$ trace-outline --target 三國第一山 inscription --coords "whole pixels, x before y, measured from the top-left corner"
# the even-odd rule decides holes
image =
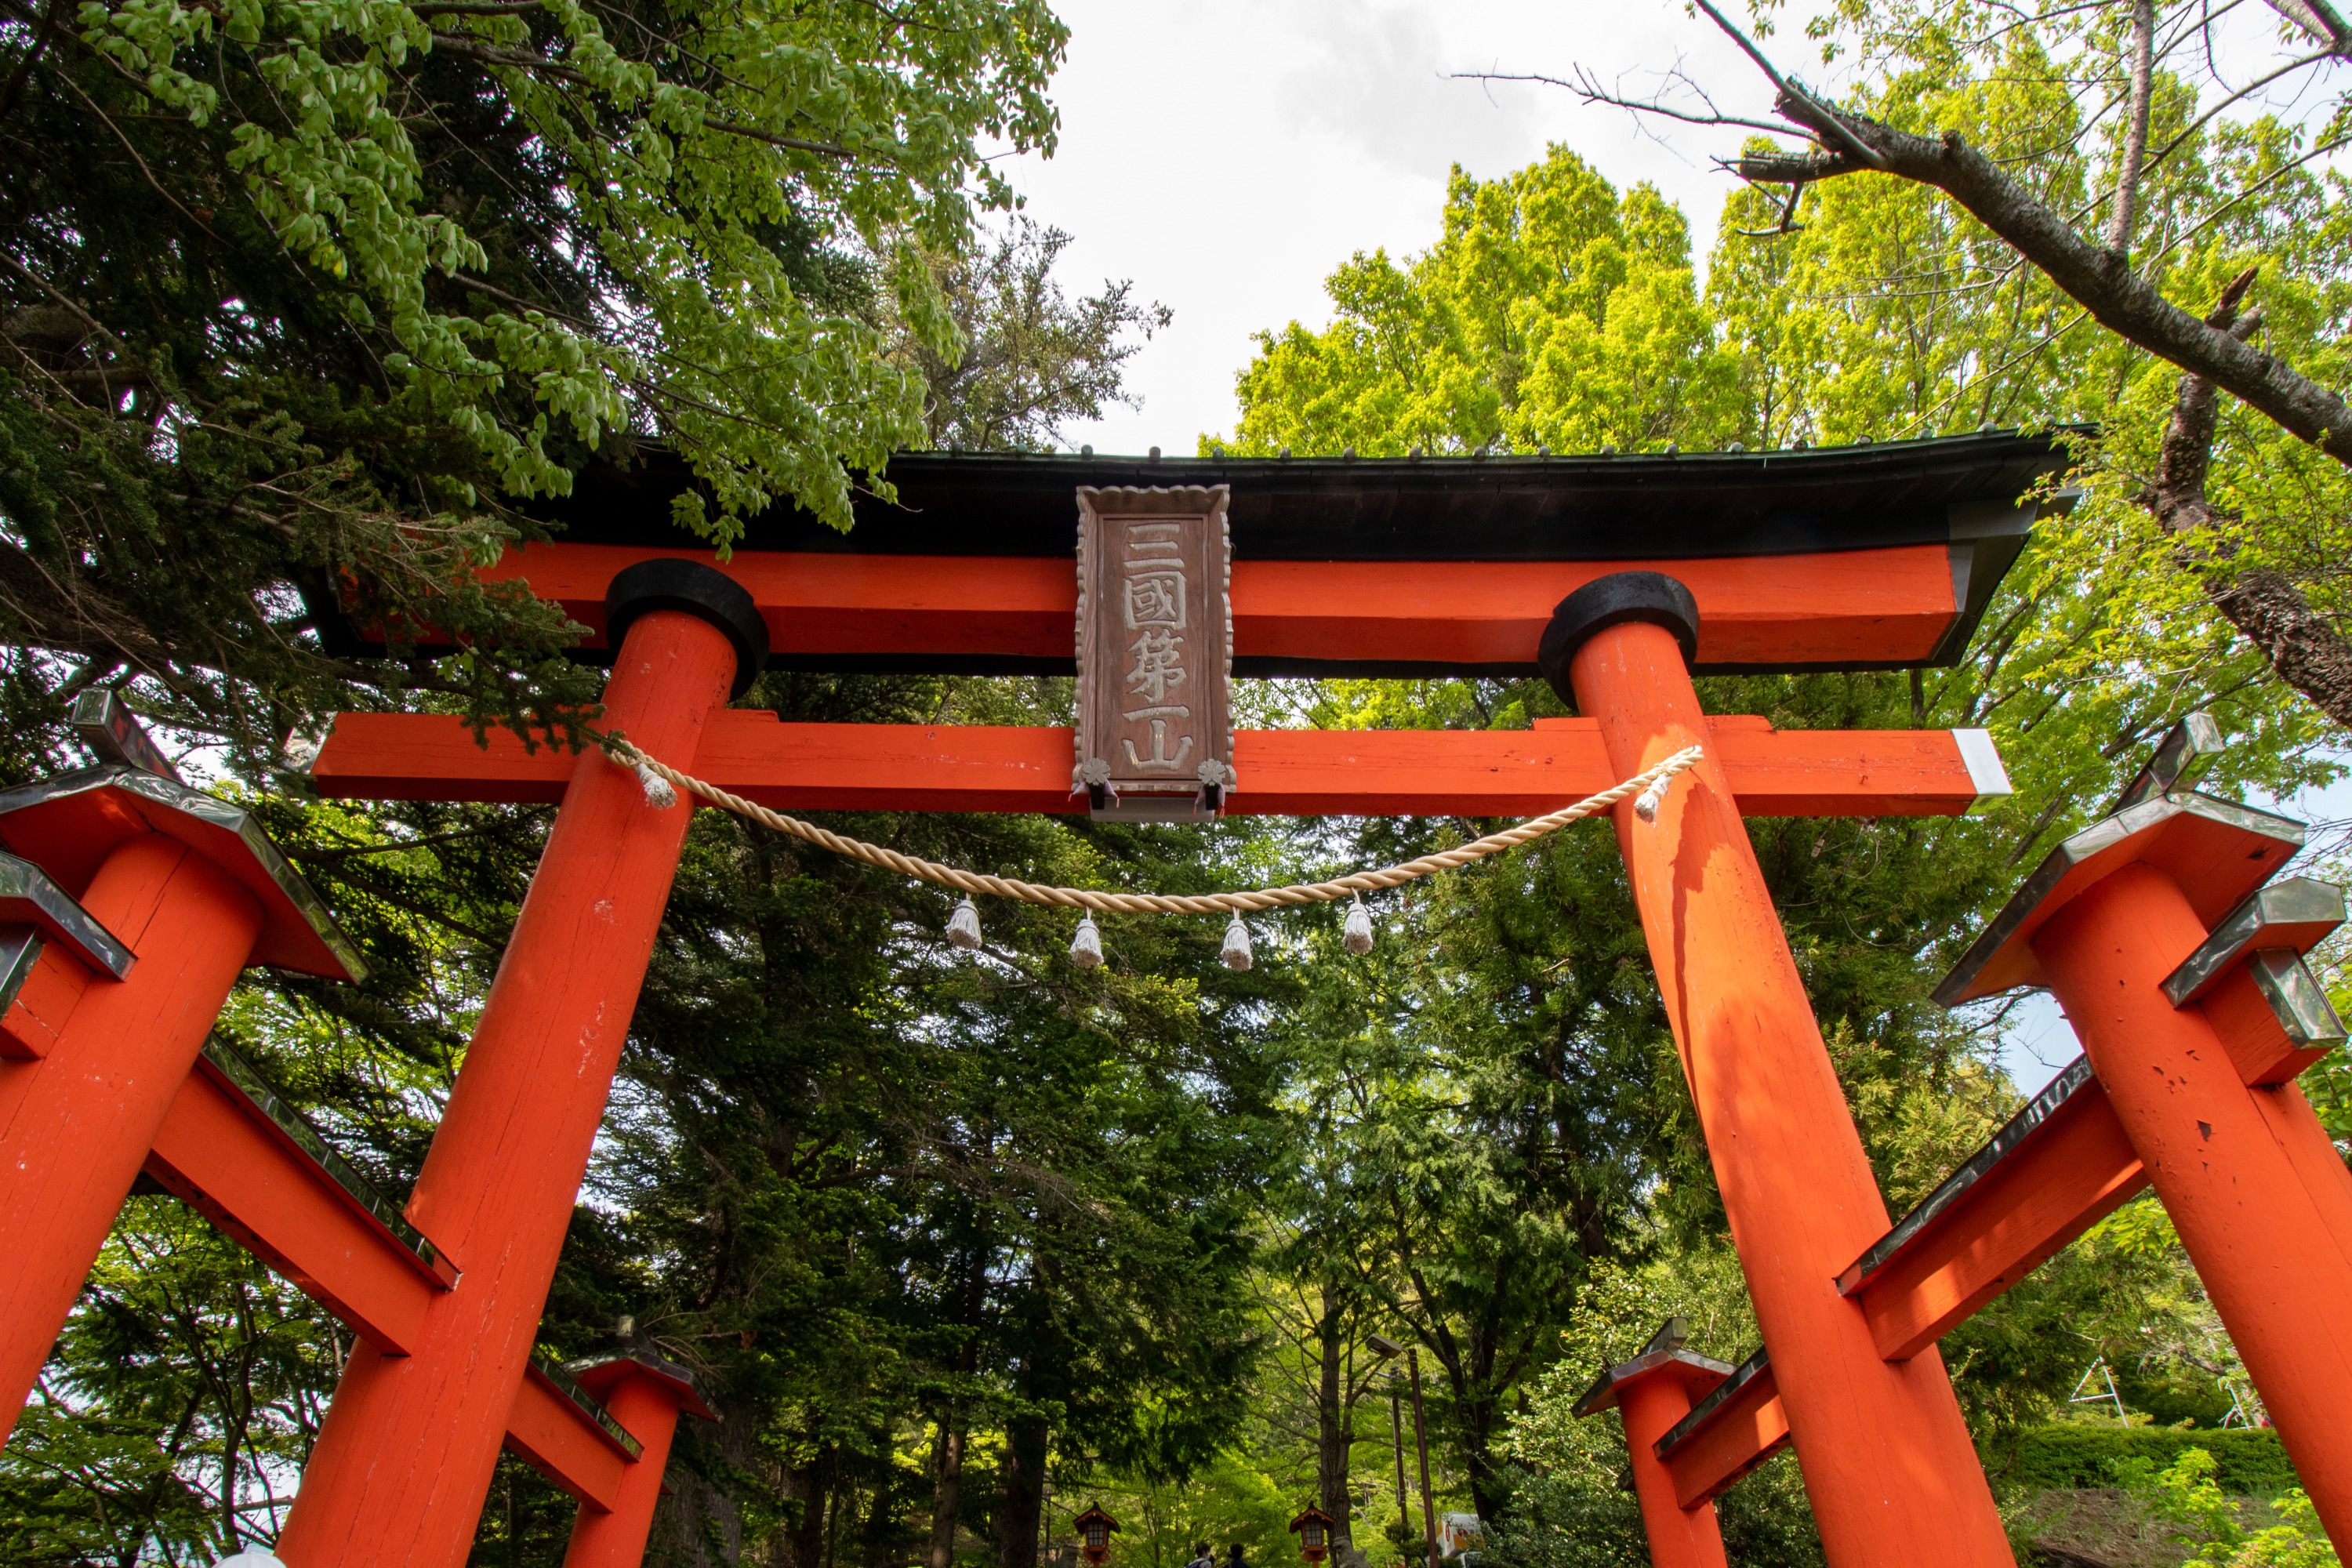
[[[1087,790],[1100,814],[1143,816],[1188,816],[1200,807],[1214,808],[1234,784],[1230,675],[1232,655],[1227,487],[1078,489],[1078,724],[1073,791]]]

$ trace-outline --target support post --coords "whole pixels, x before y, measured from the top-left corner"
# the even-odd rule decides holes
[[[2206,927],[2176,880],[2158,868],[2137,861],[2109,873],[2052,916],[2031,941],[2043,976],[2063,1005],[2266,1405],[2331,1538],[2352,1542],[2352,1270],[2339,1218],[2350,1199],[2308,1146],[2295,1158],[2281,1138],[2294,1135],[2293,1106],[2262,1105],[2246,1084],[2200,1009],[2173,1006],[2160,988],[2170,968],[2206,940]]]
[[[1686,1351],[1687,1320],[1677,1314],[1667,1321],[1636,1357],[1606,1368],[1573,1408],[1580,1418],[1591,1418],[1612,1407],[1619,1411],[1628,1450],[1630,1478],[1640,1509],[1653,1568],[1728,1568],[1713,1500],[1705,1499],[1687,1510],[1681,1505],[1674,1472],[1656,1450],[1666,1434],[1691,1414],[1698,1401],[1722,1385],[1734,1368]]]
[[[9,1435],[162,1124],[263,926],[263,903],[231,873],[183,842],[158,832],[142,832],[114,846],[79,900],[86,910],[138,954],[126,978],[92,977],[43,1058],[0,1063],[0,1170],[8,1173],[0,1218],[0,1442]]]
[[[349,1361],[278,1549],[292,1568],[456,1568],[467,1558],[650,955],[693,807],[686,801],[656,810],[634,776],[593,750],[581,755],[409,1207],[409,1219],[443,1247],[462,1271],[457,1287],[436,1302],[416,1353],[395,1359],[362,1346]],[[765,658],[765,630],[744,593],[714,569],[677,561],[644,563],[615,577],[606,613],[627,627],[605,696],[604,723],[674,765],[691,767],[709,713],[750,680]]]
[[[1687,1510],[1678,1505],[1672,1475],[1654,1452],[1654,1444],[1690,1411],[1694,1403],[1685,1382],[1671,1375],[1640,1379],[1620,1391],[1619,1403],[1630,1455],[1630,1466],[1654,1568],[1728,1568],[1714,1503],[1708,1500]]]
[[[1392,1425],[1392,1439],[1400,1513],[1400,1540],[1409,1539],[1411,1508],[1402,1431],[1402,1396],[1394,1382],[1395,1375],[1392,1367],[1389,1372]]]
[[[624,1469],[617,1495],[608,1511],[583,1503],[564,1557],[564,1568],[638,1568],[643,1561],[679,1415],[683,1409],[709,1420],[712,1416],[685,1370],[653,1361],[624,1357],[593,1367],[572,1367],[573,1375],[643,1447],[637,1459]]]
[[[1425,1560],[1427,1568],[1438,1568],[1439,1559],[1421,1381],[1418,1365],[1417,1347],[1408,1347],[1407,1357],[1413,1409],[1425,1536]]]
[[[1740,815],[1713,752],[1678,779],[1654,823],[1621,804],[1614,820],[1662,992],[1832,1568],[1976,1568],[2014,1561],[1941,1359],[1931,1347],[1907,1362],[1882,1362],[1861,1310],[1837,1295],[1836,1273],[1887,1229],[1889,1221]],[[1681,584],[1656,573],[1623,573],[1591,584],[1563,602],[1544,638],[1540,663],[1556,689],[1600,722],[1615,773],[1627,776],[1709,736],[1686,664],[1697,634],[1696,607]]]

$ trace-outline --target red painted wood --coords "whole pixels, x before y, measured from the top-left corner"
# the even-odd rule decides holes
[[[398,1356],[417,1348],[432,1300],[443,1288],[317,1164],[255,1115],[248,1100],[219,1084],[200,1062],[186,1079],[156,1133],[146,1172],[322,1305],[378,1350]]]
[[[2331,1538],[2352,1542],[2352,1262],[2343,1247],[2345,1208],[2306,1182],[2257,1100],[2199,1009],[2172,1007],[2159,987],[2168,972],[2206,939],[2206,924],[2172,877],[2145,863],[2125,866],[2077,897],[2033,937],[2034,952],[2268,1409]]]
[[[623,1499],[626,1475],[636,1467],[584,1413],[534,1368],[523,1376],[515,1388],[505,1426],[504,1446],[583,1504],[583,1512],[605,1512]],[[645,1437],[624,1422],[633,1436]]]
[[[603,1397],[607,1411],[644,1446],[640,1459],[624,1468],[610,1501],[603,1509],[582,1507],[564,1558],[564,1568],[636,1568],[642,1563],[680,1409],[680,1393],[676,1384],[646,1373],[622,1378]]]
[[[2298,1085],[2287,1082],[2273,1088],[2255,1088],[2250,1098],[2326,1223],[2327,1239],[2352,1265],[2352,1173]]]
[[[2075,1092],[2030,1140],[1933,1220],[1903,1254],[1856,1291],[1880,1354],[1892,1361],[1917,1355],[2147,1184],[2142,1166],[2099,1085],[2094,1081]]]
[[[1710,754],[1680,778],[1654,823],[1640,822],[1627,801],[1615,819],[1660,987],[1765,1342],[1769,1350],[1827,1556],[1833,1568],[1975,1568],[2011,1561],[2004,1530],[1940,1360],[1932,1348],[1905,1363],[1882,1360],[1863,1314],[1836,1292],[1835,1275],[1888,1229],[1888,1216],[1811,1009],[1722,761]],[[1710,734],[1676,644],[1663,627],[1631,622],[1596,634],[1571,661],[1578,706],[1601,718],[1612,771],[1625,777]]]
[[[47,1056],[65,1023],[89,986],[100,976],[53,942],[46,944],[12,1004],[0,1017],[0,1058],[31,1059]],[[112,984],[111,975],[103,978]]]
[[[1728,1568],[1715,1507],[1707,1500],[1686,1509],[1680,1500],[1673,1470],[1654,1454],[1654,1444],[1688,1414],[1696,1402],[1720,1381],[1720,1375],[1673,1362],[1619,1385],[1616,1394],[1629,1452],[1629,1465],[1654,1568]]]
[[[783,724],[768,713],[723,710],[711,714],[695,766],[714,784],[772,808],[1081,813],[1086,800],[1070,793],[1072,732],[1058,728]],[[1533,816],[1617,784],[1596,720],[1540,720],[1531,731],[1243,731],[1236,739],[1241,785],[1229,800],[1234,814]],[[1974,784],[1949,731],[1775,731],[1760,718],[1723,715],[1707,721],[1706,743],[1720,755],[1742,814],[1751,816],[1958,815],[1977,800]],[[571,755],[495,731],[484,750],[460,720],[445,715],[342,714],[312,769],[319,789],[333,797],[554,802],[573,766]]]
[[[691,808],[653,809],[633,775],[593,753],[580,759],[409,1207],[410,1222],[437,1241],[463,1272],[455,1289],[433,1302],[420,1348],[401,1359],[362,1346],[352,1355],[277,1551],[294,1568],[456,1568],[465,1560],[535,1338],[541,1311],[676,868]],[[606,692],[606,720],[654,752],[691,766],[706,721],[734,673],[732,647],[713,626],[677,612],[656,612],[635,621]]]
[[[453,1276],[427,1268],[350,1198],[337,1183],[199,1060],[160,1127],[146,1172],[213,1220],[377,1348],[392,1355],[404,1354],[415,1344],[430,1302]],[[626,1496],[621,1479],[632,1465],[588,1415],[541,1375],[524,1377],[509,1414],[507,1447],[593,1508],[611,1506]],[[664,1390],[674,1418],[677,1385],[654,1380]],[[623,1425],[644,1442],[654,1423],[642,1430],[625,1418]]]
[[[2327,1047],[2312,1048],[2301,1046],[2288,1037],[2248,965],[2242,963],[2218,983],[2197,1003],[2247,1085],[2270,1087],[2289,1083],[2327,1053]]]
[[[261,905],[232,875],[173,838],[144,833],[113,848],[79,900],[90,914],[131,946],[138,960],[125,981],[95,980],[66,1019],[44,1059],[0,1062],[0,1171],[7,1172],[5,1204],[0,1204],[0,1441],[5,1441],[167,1113],[262,925]]]
[[[1814,554],[1696,560],[1556,563],[1234,561],[1232,584],[1236,658],[1528,664],[1559,601],[1596,577],[1633,570],[1668,571],[1689,587],[1700,608],[1699,659],[1708,664],[1890,661],[1927,658],[1957,615],[1948,546],[1928,544]],[[1071,559],[871,555],[740,551],[721,563],[704,552],[557,542],[515,548],[487,577],[525,580],[593,632],[590,646],[602,646],[604,595],[614,574],[638,561],[666,556],[711,563],[743,584],[762,608],[776,655],[991,655],[1070,659],[1076,608],[1076,568]]]
[[[1790,1421],[1769,1365],[1715,1412],[1664,1459],[1679,1507],[1694,1511],[1711,1503],[1711,1500],[1779,1452],[1790,1441]]]

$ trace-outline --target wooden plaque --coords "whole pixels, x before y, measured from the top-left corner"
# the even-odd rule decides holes
[[[1211,488],[1078,488],[1077,732],[1073,789],[1092,792],[1098,813],[1165,817],[1216,807],[1235,783],[1230,684],[1232,650],[1227,486]]]

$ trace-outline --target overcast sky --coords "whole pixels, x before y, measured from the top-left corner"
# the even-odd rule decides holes
[[[1650,180],[1689,216],[1703,257],[1731,181],[1706,163],[1727,133],[1687,130],[1662,142],[1619,110],[1586,107],[1559,88],[1451,79],[1452,73],[1486,70],[1566,75],[1578,64],[1638,89],[1681,59],[1706,79],[1748,93],[1747,111],[1769,110],[1769,89],[1717,35],[1671,0],[1281,0],[1277,3],[1066,0],[1057,7],[1073,32],[1067,64],[1054,87],[1064,121],[1056,155],[1006,163],[1032,216],[1075,237],[1060,270],[1072,292],[1092,292],[1105,278],[1134,279],[1138,297],[1171,306],[1175,319],[1132,363],[1129,384],[1144,403],[1066,434],[1106,452],[1191,452],[1200,434],[1229,431],[1234,416],[1234,376],[1252,354],[1251,333],[1300,320],[1319,327],[1328,320],[1322,279],[1357,250],[1414,253],[1433,242],[1448,170],[1455,162],[1484,179],[1538,160],[1550,141],[1569,143],[1620,187]],[[1784,46],[1783,68],[1804,64],[1795,46]]]

